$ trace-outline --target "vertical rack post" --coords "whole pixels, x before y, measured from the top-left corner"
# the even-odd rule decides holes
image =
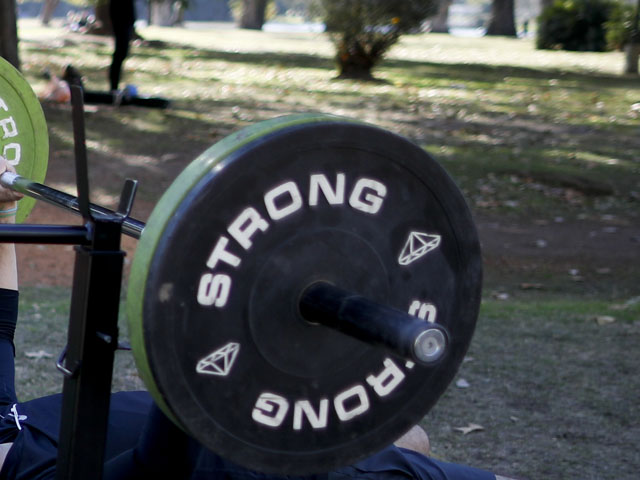
[[[123,217],[116,215],[93,218],[89,210],[89,198],[84,131],[82,88],[72,86],[72,96],[74,127],[74,137],[76,144],[76,169],[80,211],[85,219],[90,236],[90,244],[75,247],[76,251],[67,345],[58,362],[58,367],[65,376],[63,390],[60,433],[56,473],[56,480],[98,480],[102,479],[114,356],[118,341],[118,315],[124,253],[120,247]]]

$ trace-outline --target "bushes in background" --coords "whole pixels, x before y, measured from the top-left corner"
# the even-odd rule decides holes
[[[620,0],[557,0],[543,11],[538,19],[538,32],[535,46],[540,49],[558,49],[576,51],[604,51],[610,49],[622,49],[629,40],[633,26],[635,11],[634,6]]]

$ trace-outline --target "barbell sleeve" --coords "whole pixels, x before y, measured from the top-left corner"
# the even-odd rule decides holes
[[[3,186],[28,196],[63,208],[77,214],[81,214],[77,197],[36,182],[11,172],[6,171],[0,177],[0,182]],[[130,217],[125,217],[123,221],[122,232],[138,240],[145,226],[145,223]],[[117,213],[109,209],[90,203],[89,207],[91,214],[106,216],[115,216]]]
[[[405,358],[427,365],[433,364],[442,358],[446,351],[449,336],[443,326],[427,322],[395,308],[376,303],[362,296],[346,291],[326,282],[319,281],[306,288],[300,298],[299,307],[302,317],[307,321],[329,327],[370,344],[380,345]]]

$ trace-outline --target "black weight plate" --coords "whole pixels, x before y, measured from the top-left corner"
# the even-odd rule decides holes
[[[478,312],[481,283],[481,259],[476,231],[463,198],[447,174],[424,151],[407,140],[374,127],[333,117],[301,116],[259,124],[203,155],[165,195],[145,228],[133,267],[128,304],[136,360],[154,398],[175,421],[211,450],[255,470],[294,474],[326,471],[364,457],[389,444],[425,415],[450,383],[470,343]],[[450,348],[441,362],[427,369],[329,329],[305,322],[298,313],[298,301],[305,286],[322,279],[368,298],[414,314],[435,309],[435,320],[450,331]]]

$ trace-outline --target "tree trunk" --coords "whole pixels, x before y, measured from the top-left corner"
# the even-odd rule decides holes
[[[56,8],[59,4],[61,0],[44,0],[42,8],[40,14],[40,19],[43,26],[48,26]]]
[[[380,57],[371,54],[370,50],[368,49],[356,39],[350,39],[344,38],[336,44],[336,60],[339,74],[338,78],[343,78],[362,80],[373,80],[372,70]]]
[[[113,29],[110,16],[109,9],[109,2],[98,2],[94,9],[95,16],[96,18],[95,27],[91,29],[90,34],[113,35]]]
[[[173,26],[173,0],[155,0],[150,2],[150,24],[161,26]]]
[[[154,25],[171,27],[172,26],[180,25],[183,21],[184,6],[183,2],[172,0],[154,0],[150,2],[150,24]]]
[[[640,54],[640,0],[638,0],[634,17],[634,23],[630,41],[625,47],[625,68],[624,73],[637,75],[639,73],[638,66],[638,62]]]
[[[625,48],[625,68],[624,73],[629,74],[639,74],[638,66],[638,62],[640,53],[640,43],[629,43]]]
[[[491,16],[489,25],[487,31],[487,35],[516,36],[517,34],[515,24],[514,0],[492,0]]]
[[[18,51],[17,23],[16,4],[16,0],[0,0],[0,56],[4,58],[8,61],[15,67],[19,69],[20,65]]]
[[[172,9],[172,26],[182,26],[184,23],[185,3],[178,1],[174,1]]]
[[[261,30],[265,21],[265,16],[267,0],[242,0],[242,13],[240,21],[240,28],[259,30]]]
[[[438,33],[448,33],[448,16],[449,8],[453,0],[440,0],[437,14],[430,19],[431,25],[431,32]]]

